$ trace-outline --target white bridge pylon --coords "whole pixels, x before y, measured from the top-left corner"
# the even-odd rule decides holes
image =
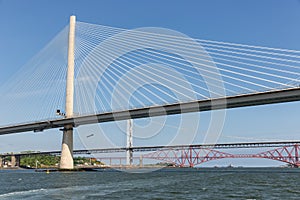
[[[68,62],[67,79],[66,90],[65,117],[69,118],[73,117],[74,93],[74,61],[75,63],[74,57],[75,51],[74,53],[75,47],[75,29],[76,17],[71,15],[70,20],[69,34],[68,57]],[[73,156],[73,124],[66,124],[62,130],[63,131],[62,148],[61,152],[60,169],[73,169],[74,167]]]

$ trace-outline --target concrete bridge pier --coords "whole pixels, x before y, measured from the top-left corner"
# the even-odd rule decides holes
[[[143,166],[143,155],[140,155],[139,166],[141,169]]]
[[[127,121],[127,142],[126,159],[126,165],[128,166],[132,166],[133,162],[133,149],[132,151],[133,143],[133,121],[134,120],[130,119],[128,120]]]
[[[13,154],[11,157],[11,167],[15,167],[16,165],[16,158]]]
[[[20,156],[18,156],[12,155],[11,158],[11,167],[19,167],[20,165]]]
[[[72,125],[67,125],[63,130],[63,134],[62,147],[60,165],[60,169],[72,169],[74,168],[73,153],[73,129]]]

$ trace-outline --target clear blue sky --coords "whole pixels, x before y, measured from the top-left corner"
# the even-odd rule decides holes
[[[23,65],[56,35],[61,29],[67,25],[70,15],[76,15],[78,21],[124,28],[153,27],[163,27],[176,30],[195,38],[282,48],[300,50],[300,1],[294,0],[211,0],[191,0],[187,1],[165,0],[82,0],[71,1],[53,0],[28,0],[24,1],[10,0],[0,0],[0,71],[0,84],[2,84],[13,76],[18,70]],[[299,110],[300,104],[296,102],[280,105],[262,106],[255,108],[249,108],[235,109],[228,111],[223,134],[231,137],[234,143],[238,137],[254,137],[281,139],[296,139],[299,134]],[[36,148],[43,147],[47,149],[59,149],[60,139],[55,140],[47,148],[42,145],[48,142],[43,142]],[[10,146],[2,145],[1,150],[16,151],[22,149],[15,147],[19,144],[12,141]],[[18,140],[16,136],[6,136],[7,140]],[[47,141],[47,136],[42,134],[38,140]]]
[[[91,0],[87,1],[81,0],[71,1],[49,0],[29,0],[25,1],[11,0],[0,0],[0,22],[1,26],[0,49],[0,65],[1,73],[0,78],[1,82],[10,76],[23,64],[40,50],[56,34],[67,24],[70,15],[75,14],[78,20],[86,22],[107,25],[117,27],[132,28],[148,26],[171,28],[197,38],[275,47],[299,49],[299,45],[298,41],[300,30],[299,26],[300,12],[300,2],[295,0],[288,0],[284,1],[276,0],[248,0],[244,1],[236,0],[191,0],[187,1],[165,0],[154,0],[150,1],[144,0]]]

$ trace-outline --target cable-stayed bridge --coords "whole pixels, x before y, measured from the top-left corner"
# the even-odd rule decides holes
[[[288,102],[300,100],[300,59],[300,51],[195,39],[178,32],[161,28],[144,28],[129,30],[79,22],[74,23],[76,17],[72,16],[69,26],[64,29],[34,58],[28,63],[20,74],[15,77],[16,81],[0,89],[4,94],[1,104],[4,105],[2,111],[10,114],[5,117],[6,120],[0,128],[0,134],[7,134],[30,131],[41,131],[54,128],[60,128],[64,132],[63,143],[63,150],[61,167],[66,169],[73,168],[72,160],[73,142],[73,128],[84,125],[104,122],[205,111]],[[65,108],[62,117],[54,117],[55,110]],[[15,122],[10,121],[10,118],[20,120]],[[19,117],[24,113],[24,118]]]

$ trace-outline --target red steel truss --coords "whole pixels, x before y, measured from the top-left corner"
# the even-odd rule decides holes
[[[186,166],[192,167],[199,164],[213,160],[228,158],[262,158],[280,161],[290,164],[295,167],[300,167],[299,156],[300,149],[298,142],[297,144],[289,145],[278,148],[264,152],[259,153],[255,154],[234,154],[218,151],[211,148],[200,148],[190,147],[179,149],[172,149],[172,148],[165,150],[161,150],[143,155],[143,158],[146,158],[160,160],[165,162],[172,163],[181,167]]]

